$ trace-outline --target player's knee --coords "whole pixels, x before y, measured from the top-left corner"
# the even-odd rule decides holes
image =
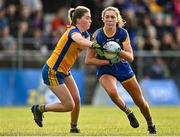
[[[74,102],[70,102],[64,105],[66,111],[68,112],[73,110],[75,106],[75,103]]]

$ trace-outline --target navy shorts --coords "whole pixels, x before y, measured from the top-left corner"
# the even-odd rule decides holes
[[[128,63],[124,62],[126,63],[121,63],[115,64],[111,66],[109,65],[101,66],[97,67],[97,76],[99,79],[102,75],[107,74],[111,75],[115,77],[116,77],[116,79],[122,83],[126,82],[124,81],[129,81],[131,79],[135,77],[135,75],[131,67]]]

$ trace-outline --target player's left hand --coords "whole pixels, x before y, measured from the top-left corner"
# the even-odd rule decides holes
[[[96,53],[101,57],[104,57],[104,51],[101,49],[95,49]]]
[[[101,57],[104,57],[104,52],[102,47],[96,42],[91,46],[95,49],[95,50],[97,54]]]

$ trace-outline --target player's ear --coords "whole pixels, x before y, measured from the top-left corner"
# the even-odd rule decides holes
[[[79,24],[80,24],[81,20],[80,18],[77,18],[76,23]]]

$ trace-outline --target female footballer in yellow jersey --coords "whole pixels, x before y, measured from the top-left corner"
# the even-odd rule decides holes
[[[77,125],[79,115],[80,107],[80,98],[78,89],[73,77],[70,72],[70,70],[72,66],[81,52],[85,47],[91,47],[96,49],[100,48],[98,44],[92,44],[94,43],[89,40],[89,35],[87,31],[89,29],[91,22],[91,17],[90,10],[87,8],[83,6],[79,6],[74,9],[75,8],[71,8],[69,11],[69,19],[71,23],[70,27],[68,27],[66,31],[59,40],[56,47],[44,66],[42,71],[42,75],[44,82],[55,95],[59,98],[60,102],[44,105],[33,105],[31,109],[32,113],[33,113],[34,119],[37,125],[41,127],[43,126],[42,121],[43,121],[42,116],[43,113],[48,111],[59,112],[71,112],[71,127],[70,132],[73,133],[79,133],[80,131]]]
[[[61,38],[58,43],[57,46],[50,57],[47,62],[47,65],[54,70],[64,73],[66,75],[68,75],[70,69],[74,63],[81,52],[84,48],[84,46],[82,46],[73,41],[73,39],[71,37],[72,34],[75,33],[81,33],[77,27],[73,26],[72,26],[67,29],[67,30]],[[90,37],[89,36],[89,34],[87,32],[83,32],[81,35],[86,38]]]
[[[152,116],[150,112],[149,106],[143,97],[141,89],[137,81],[134,73],[129,63],[133,61],[133,54],[132,49],[130,43],[128,32],[123,28],[121,27],[123,26],[125,22],[122,18],[120,14],[118,9],[114,7],[108,7],[103,10],[102,15],[102,19],[104,23],[104,26],[96,31],[94,34],[94,39],[99,45],[104,46],[105,43],[109,41],[114,41],[118,42],[121,47],[121,48],[117,53],[117,59],[116,57],[112,60],[109,62],[106,60],[102,60],[103,56],[103,51],[99,52],[89,48],[88,52],[86,55],[85,63],[88,64],[92,64],[97,65],[97,76],[99,79],[99,81],[102,86],[106,91],[112,100],[120,109],[126,113],[131,126],[136,129],[139,125],[139,123],[132,111],[127,107],[125,103],[121,97],[118,93],[118,89],[116,84],[118,80],[131,96],[135,103],[139,108],[141,112],[145,118],[148,126],[148,129],[149,133],[154,134],[156,133],[156,129],[154,124],[152,120]],[[96,58],[96,52],[99,54]]]

